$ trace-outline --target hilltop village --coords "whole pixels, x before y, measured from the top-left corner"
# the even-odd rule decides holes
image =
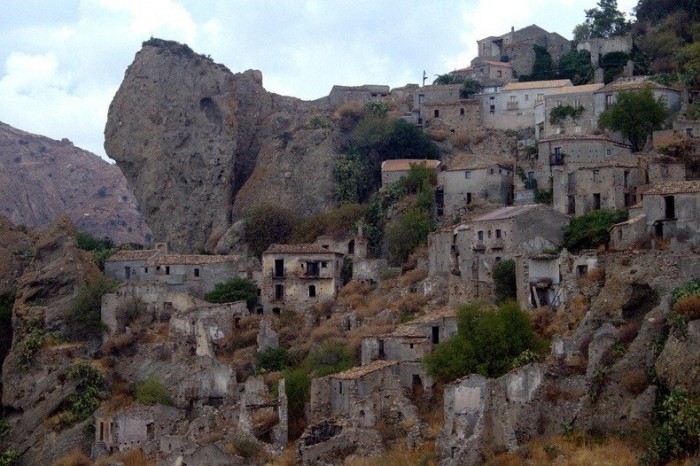
[[[192,212],[176,193],[137,183],[151,175],[131,159],[115,157],[130,181],[158,241],[146,249],[122,249],[103,260],[104,275],[118,285],[102,287],[94,340],[65,342],[54,335],[60,320],[51,300],[68,298],[67,281],[49,273],[58,264],[75,274],[75,286],[99,271],[73,241],[75,231],[67,217],[55,221],[50,232],[24,236],[18,229],[0,225],[33,250],[13,309],[18,328],[3,368],[3,403],[9,441],[19,464],[45,464],[71,456],[127,464],[194,465],[287,464],[520,464],[567,463],[566,443],[617,436],[609,447],[634,459],[645,447],[628,448],[625,439],[641,439],[658,425],[660,400],[677,400],[691,419],[698,410],[700,319],[699,305],[700,249],[700,88],[635,73],[631,35],[584,39],[577,43],[533,25],[478,40],[478,53],[469,66],[441,75],[435,83],[391,88],[382,85],[334,86],[329,95],[301,110],[299,133],[276,132],[269,142],[246,139],[250,147],[262,146],[256,160],[231,162],[245,180],[221,167],[225,150],[201,163],[211,169],[204,177],[191,160],[178,179],[194,197],[225,198],[219,213]],[[379,180],[374,199],[385,217],[396,220],[409,211],[423,212],[431,222],[424,241],[405,253],[401,250],[419,221],[402,230],[392,244],[389,228],[379,240],[368,213],[353,219],[349,228],[305,236],[303,241],[273,242],[256,254],[242,237],[243,212],[252,209],[255,185],[270,184],[269,198],[307,208],[329,182],[307,154],[326,151],[332,125],[355,124],[362,112],[387,114],[428,138],[437,150],[387,158],[364,176]],[[663,109],[663,122],[643,127],[641,136],[612,128],[605,119],[631,97],[642,96]],[[145,70],[144,60],[194,60],[196,67],[222,68],[179,44],[151,38],[127,73]],[[544,54],[557,63],[573,52],[587,58],[591,79],[539,79],[535,72]],[[211,133],[207,145],[225,132],[226,110],[213,98],[196,96],[196,106]],[[106,131],[106,148],[119,152],[128,123],[119,113],[129,99],[118,93]],[[262,95],[262,75],[251,71],[236,76],[270,107],[301,108],[300,102]],[[497,368],[480,359],[479,348],[497,355],[504,341],[522,338],[525,346]],[[236,299],[213,300],[211,294],[232,281],[247,289]],[[488,314],[503,333],[492,343],[478,321],[477,313]],[[443,370],[459,359],[474,359],[476,368],[453,378]],[[691,434],[675,455],[697,455],[697,438]],[[279,111],[259,120],[278,129],[289,123]],[[234,180],[224,194],[202,191],[219,179]],[[178,132],[175,152],[195,139]],[[181,210],[153,207],[168,196]],[[608,212],[613,219],[601,229],[594,215]],[[661,463],[672,456],[654,451],[649,464]],[[286,155],[298,155],[295,163],[273,154],[266,144]],[[522,315],[530,333],[518,333]],[[20,390],[8,389],[11,374]],[[571,240],[577,227],[584,240]],[[247,103],[238,95],[239,112]]]

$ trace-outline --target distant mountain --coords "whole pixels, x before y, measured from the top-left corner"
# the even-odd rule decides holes
[[[66,212],[78,229],[98,237],[108,236],[117,244],[132,242],[143,244],[151,239],[151,231],[144,221],[135,197],[128,189],[126,181],[119,167],[110,164],[94,154],[76,147],[67,138],[60,141],[22,131],[0,122],[0,212],[14,223],[35,227],[47,225],[61,213]]]

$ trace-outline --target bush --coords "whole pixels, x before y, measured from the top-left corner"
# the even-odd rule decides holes
[[[305,403],[310,400],[310,393],[311,379],[308,373],[303,369],[288,369],[283,372],[283,377],[285,380],[285,391],[288,401],[288,414],[290,433],[290,438],[297,438],[302,432],[304,427],[305,411]]]
[[[87,362],[81,361],[71,366],[68,370],[66,375],[71,380],[77,381],[76,392],[69,396],[62,412],[52,418],[53,427],[58,430],[70,427],[89,418],[100,405],[102,399],[106,396],[105,383],[105,379],[102,373]]]
[[[78,294],[71,305],[66,312],[65,316],[67,329],[67,335],[74,340],[83,339],[91,339],[100,338],[105,327],[101,320],[101,299],[103,295],[112,291],[115,287],[114,283],[103,275],[101,273],[97,278],[89,282],[78,291]]]
[[[366,205],[351,203],[346,203],[335,209],[305,217],[298,222],[295,226],[290,241],[292,243],[310,243],[315,241],[318,236],[325,235],[348,234],[354,232],[357,224],[363,217],[367,209]]]
[[[676,288],[672,291],[672,295],[673,303],[675,303],[682,298],[692,295],[700,295],[700,279],[693,279],[681,286]]]
[[[502,302],[507,300],[516,298],[517,288],[516,278],[515,261],[511,259],[498,262],[494,268],[492,275],[494,283],[494,291],[497,302]]]
[[[415,248],[422,244],[425,244],[429,233],[434,230],[434,225],[430,213],[416,207],[417,208],[411,208],[389,223],[386,230],[386,234],[387,246],[389,254],[389,262],[393,265],[400,265],[406,261]]]
[[[168,406],[172,406],[174,403],[167,390],[158,380],[153,377],[149,377],[134,385],[133,391],[134,399],[140,403],[149,405],[160,404]]]
[[[268,372],[279,371],[289,366],[289,355],[287,349],[283,347],[272,348],[274,347],[269,347],[264,350],[256,354],[256,367],[259,372]]]
[[[700,446],[700,400],[678,391],[671,391],[658,405],[654,413],[656,427],[646,453],[639,461],[643,464],[661,464],[673,459],[696,454]]]
[[[477,373],[489,377],[499,377],[511,369],[515,363],[525,363],[530,362],[546,351],[546,343],[536,337],[527,313],[523,312],[515,302],[507,301],[495,309],[479,303],[462,306],[458,313],[458,334],[451,340],[437,345],[433,353],[423,360],[430,375],[442,382],[449,382],[459,377],[473,373]],[[533,354],[523,353],[529,349]]]
[[[575,252],[581,249],[586,249],[595,248],[600,245],[606,244],[609,240],[609,231],[610,227],[627,219],[627,212],[623,210],[617,210],[602,209],[591,211],[581,216],[572,218],[569,225],[564,228],[564,247]]]
[[[355,359],[349,348],[342,344],[327,340],[318,348],[310,352],[303,364],[304,367],[315,377],[321,377],[346,370],[355,366]]]
[[[295,225],[297,222],[297,216],[291,211],[282,207],[266,204],[261,204],[252,208],[244,220],[244,234],[245,240],[252,254],[258,257],[272,244],[282,243],[287,243],[290,238]]]
[[[245,301],[248,309],[253,309],[257,301],[257,285],[253,281],[238,277],[235,277],[228,281],[223,283],[217,283],[211,291],[205,295],[205,300],[212,303],[223,303],[239,301]]]
[[[97,251],[108,250],[114,248],[114,243],[110,238],[105,236],[101,239],[99,239],[86,232],[78,232],[76,235],[76,240],[79,248],[88,251]]]

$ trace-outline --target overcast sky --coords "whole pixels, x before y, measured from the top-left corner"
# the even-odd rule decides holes
[[[432,82],[435,75],[467,66],[476,53],[476,39],[535,24],[570,39],[573,27],[585,20],[584,10],[595,7],[596,0],[434,0],[422,2],[402,0],[246,0],[4,0],[0,21],[0,120],[17,128],[57,139],[68,137],[74,144],[104,157],[103,134],[109,104],[142,42],[152,36],[187,43],[195,52],[207,54],[236,73],[250,68],[262,70],[264,87],[269,91],[311,100],[327,95],[333,85],[385,84],[394,87],[420,82],[424,69]],[[618,0],[619,9],[628,14],[636,4],[636,0]]]

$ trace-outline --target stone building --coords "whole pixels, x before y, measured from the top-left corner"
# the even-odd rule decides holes
[[[570,80],[562,80],[519,82],[514,82],[504,85],[498,94],[482,96],[482,119],[485,127],[504,130],[508,129],[535,128],[536,116],[535,106],[541,102],[544,102],[545,96],[561,88],[573,86]]]
[[[448,167],[438,174],[438,184],[436,190],[436,199],[437,215],[449,217],[463,214],[475,200],[484,200],[498,204],[512,204],[513,164],[503,159],[493,156],[475,156],[463,154],[454,158]]]
[[[381,169],[382,186],[397,182],[408,174],[412,165],[424,166],[433,170],[439,172],[441,168],[441,163],[439,160],[419,159],[394,159],[382,162]]]
[[[453,133],[461,129],[477,128],[482,125],[481,105],[479,99],[463,99],[456,102],[440,103],[426,103],[421,105],[421,117],[424,128],[429,129],[442,129]]]
[[[500,36],[491,36],[477,41],[478,49],[478,56],[472,60],[471,67],[477,67],[485,61],[494,61],[509,62],[514,73],[518,76],[531,74],[535,58],[534,44],[543,47],[550,53],[553,61],[557,64],[562,55],[570,52],[571,46],[569,41],[557,33],[549,32],[534,24],[517,30],[513,26],[509,32]]]
[[[280,313],[282,309],[292,309],[299,312],[313,305],[333,299],[342,285],[341,274],[343,263],[343,254],[325,248],[317,244],[297,244],[287,245],[273,244],[262,254],[261,303],[264,312]]]
[[[640,244],[652,239],[658,244],[669,243],[671,247],[679,252],[698,247],[700,243],[700,181],[677,181],[657,185],[647,190],[644,194],[642,201],[642,213],[634,216],[627,221],[613,226],[610,232],[610,249],[623,249]]]
[[[386,85],[374,85],[346,86],[334,85],[331,90],[327,98],[331,108],[349,102],[356,102],[365,103],[380,100],[388,100],[391,94],[390,87]]]
[[[536,108],[536,138],[542,138],[557,134],[589,134],[598,128],[597,121],[594,114],[594,92],[602,88],[604,84],[590,84],[556,89],[544,97],[544,101],[538,104]],[[568,117],[561,121],[553,124],[551,120],[552,110],[564,106],[568,106],[575,110],[580,109],[580,115],[575,118]]]
[[[424,124],[424,118],[429,117],[423,109],[424,106],[430,106],[450,104],[457,104],[462,98],[461,94],[462,84],[449,84],[445,85],[429,85],[421,87],[412,94],[413,103],[412,108],[412,119],[415,124],[420,125]],[[434,109],[432,109],[432,115],[434,115]]]
[[[481,297],[487,298],[492,297],[493,289],[492,271],[498,262],[514,258],[516,254],[535,254],[560,247],[563,241],[563,227],[569,223],[568,217],[543,204],[527,204],[523,205],[503,207],[454,227],[430,234],[428,243],[430,272],[445,275],[449,277],[450,302],[463,302],[470,299]]]
[[[656,99],[662,98],[665,102],[667,110],[671,115],[681,109],[681,94],[678,90],[650,81],[645,77],[632,77],[634,78],[620,79],[606,85],[594,92],[595,111],[594,116],[596,122],[598,121],[601,113],[609,108],[615,103],[617,95],[620,91],[639,91],[645,89],[650,89]]]
[[[606,38],[591,38],[585,39],[577,44],[577,51],[585,50],[590,51],[592,68],[598,68],[600,60],[603,56],[609,53],[618,52],[628,53],[632,50],[633,42],[631,35],[627,35],[623,36],[617,36]]]
[[[472,79],[480,82],[483,87],[491,87],[495,86],[499,87],[514,80],[511,63],[485,59],[480,61],[477,65],[468,67],[453,71],[450,74],[456,78],[465,80]]]

